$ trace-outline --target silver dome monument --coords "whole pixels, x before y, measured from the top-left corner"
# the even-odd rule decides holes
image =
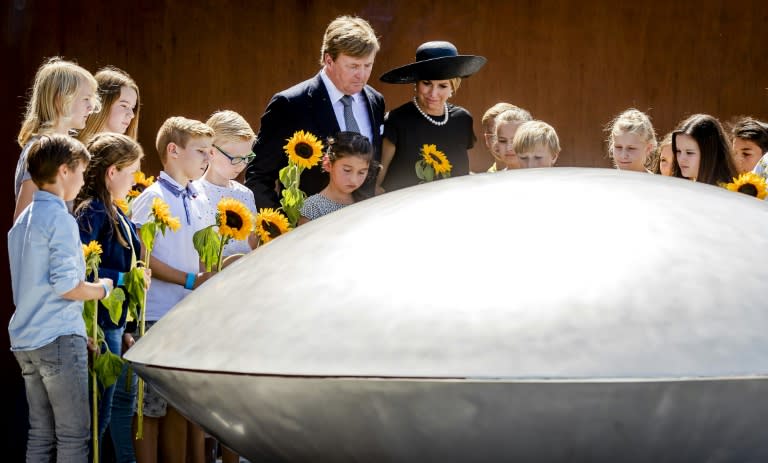
[[[372,198],[306,224],[244,257],[183,300],[125,355],[140,374],[166,397],[172,405],[243,456],[254,461],[329,462],[364,461],[534,461],[539,462],[768,461],[768,369],[768,206],[755,198],[680,179],[602,169],[554,168],[475,175],[434,182]]]

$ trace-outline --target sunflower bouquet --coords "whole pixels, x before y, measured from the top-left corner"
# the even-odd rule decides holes
[[[746,172],[736,177],[734,177],[732,182],[720,184],[721,186],[731,191],[738,192],[761,199],[765,199],[768,195],[766,181],[762,176],[753,172]]]
[[[435,144],[424,144],[420,151],[421,158],[415,164],[416,176],[422,181],[419,183],[430,182],[434,180],[438,177],[445,178],[450,177],[452,166],[443,152],[438,150]]]
[[[93,461],[98,462],[99,451],[98,426],[98,383],[106,388],[114,384],[121,372],[123,361],[118,354],[110,352],[103,333],[98,324],[98,304],[96,300],[84,301],[82,314],[89,337],[93,339],[97,348],[93,355],[92,365],[89,369],[91,379],[92,401],[92,423]],[[99,281],[98,270],[101,261],[102,247],[96,240],[82,246],[86,267],[86,277],[93,275],[94,281]],[[123,303],[126,296],[120,288],[114,288],[107,297],[100,301],[106,307],[113,322],[117,323],[120,318]],[[106,346],[106,353],[100,353],[101,346]]]
[[[165,236],[167,228],[174,232],[180,229],[181,223],[177,217],[172,217],[167,203],[157,196],[152,202],[149,220],[142,225],[139,231],[139,236],[145,250],[144,268],[149,268],[151,255],[154,246],[156,235],[158,231]],[[135,291],[142,297],[135,299],[140,301],[140,314],[138,315],[140,336],[144,336],[146,329],[146,292],[144,287],[143,278],[139,281],[137,277],[132,276],[126,285],[130,291]],[[144,382],[140,377],[138,382],[137,413],[137,428],[136,439],[143,439],[143,410]]]
[[[320,162],[323,154],[323,144],[314,134],[300,130],[287,140],[287,144],[283,147],[288,157],[288,165],[279,171],[279,180],[283,186],[282,195],[280,202],[281,208],[287,217],[291,227],[295,227],[300,217],[300,211],[307,196],[299,187],[301,174],[305,169],[314,167]]]
[[[193,236],[193,244],[206,268],[210,273],[215,262],[217,271],[222,270],[223,252],[224,248],[230,240],[246,240],[252,232],[254,227],[253,217],[249,209],[241,202],[232,198],[223,198],[217,205],[216,223],[197,231]]]

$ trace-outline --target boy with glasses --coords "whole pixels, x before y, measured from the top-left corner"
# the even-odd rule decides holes
[[[204,218],[206,225],[216,224],[217,206],[222,198],[233,198],[244,204],[255,216],[257,212],[253,192],[237,181],[248,164],[255,156],[252,149],[256,136],[248,122],[238,113],[230,110],[222,110],[212,114],[205,124],[215,131],[211,160],[208,168],[202,177],[193,183],[195,189],[199,192],[206,211]],[[230,240],[224,248],[223,257],[250,252],[256,245],[256,236],[253,232],[247,240]]]

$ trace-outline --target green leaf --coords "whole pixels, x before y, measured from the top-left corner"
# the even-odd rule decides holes
[[[88,300],[84,301],[83,308],[83,317],[85,324],[87,334],[90,336],[91,331],[90,330],[94,323],[96,315],[96,309],[97,305],[96,300]]]
[[[144,275],[144,269],[136,267],[127,272],[124,277],[124,285],[125,289],[128,294],[128,309],[129,313],[135,321],[139,319],[138,310],[140,310],[144,303],[145,292]]]
[[[287,165],[287,166],[279,170],[279,179],[281,183],[285,188],[289,185],[291,176],[290,173],[290,169],[291,171],[290,165]]]
[[[300,212],[298,209],[292,208],[287,208],[289,209],[284,209],[286,216],[287,217],[292,228],[295,228],[300,216]]]
[[[193,244],[199,256],[200,260],[204,263],[207,272],[212,271],[213,266],[218,263],[219,252],[222,245],[221,238],[217,231],[215,230],[213,224],[194,233],[193,238]]]
[[[430,182],[434,180],[435,173],[433,168],[428,165],[424,167],[424,179],[426,182]]]
[[[125,295],[122,289],[118,288],[114,288],[107,298],[101,299],[101,303],[107,308],[112,322],[116,324],[119,322],[122,311],[123,303],[125,300]]]
[[[415,171],[416,175],[420,180],[424,180],[425,179],[424,174],[424,164],[423,160],[420,160],[416,162],[415,167]]]
[[[108,351],[97,356],[94,362],[93,368],[99,383],[105,388],[114,384],[120,375],[124,361],[117,355]]]
[[[143,224],[140,228],[139,232],[140,238],[145,247],[147,254],[151,253],[154,245],[155,237],[157,230],[157,225],[154,221],[150,221]]]

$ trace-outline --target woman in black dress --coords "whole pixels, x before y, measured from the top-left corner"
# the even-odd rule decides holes
[[[463,108],[446,102],[459,87],[462,78],[468,77],[480,69],[487,62],[484,57],[472,55],[459,55],[455,46],[449,42],[434,41],[423,44],[416,50],[416,62],[390,70],[379,78],[383,82],[401,84],[414,83],[415,94],[412,100],[393,110],[388,114],[385,124],[382,151],[382,163],[377,182],[377,194],[414,185],[420,181],[416,174],[415,165],[421,158],[420,153],[423,145],[435,145],[436,149],[443,152],[452,166],[450,176],[466,175],[469,169],[468,150],[473,146],[476,139],[473,130],[473,122],[471,114]]]

